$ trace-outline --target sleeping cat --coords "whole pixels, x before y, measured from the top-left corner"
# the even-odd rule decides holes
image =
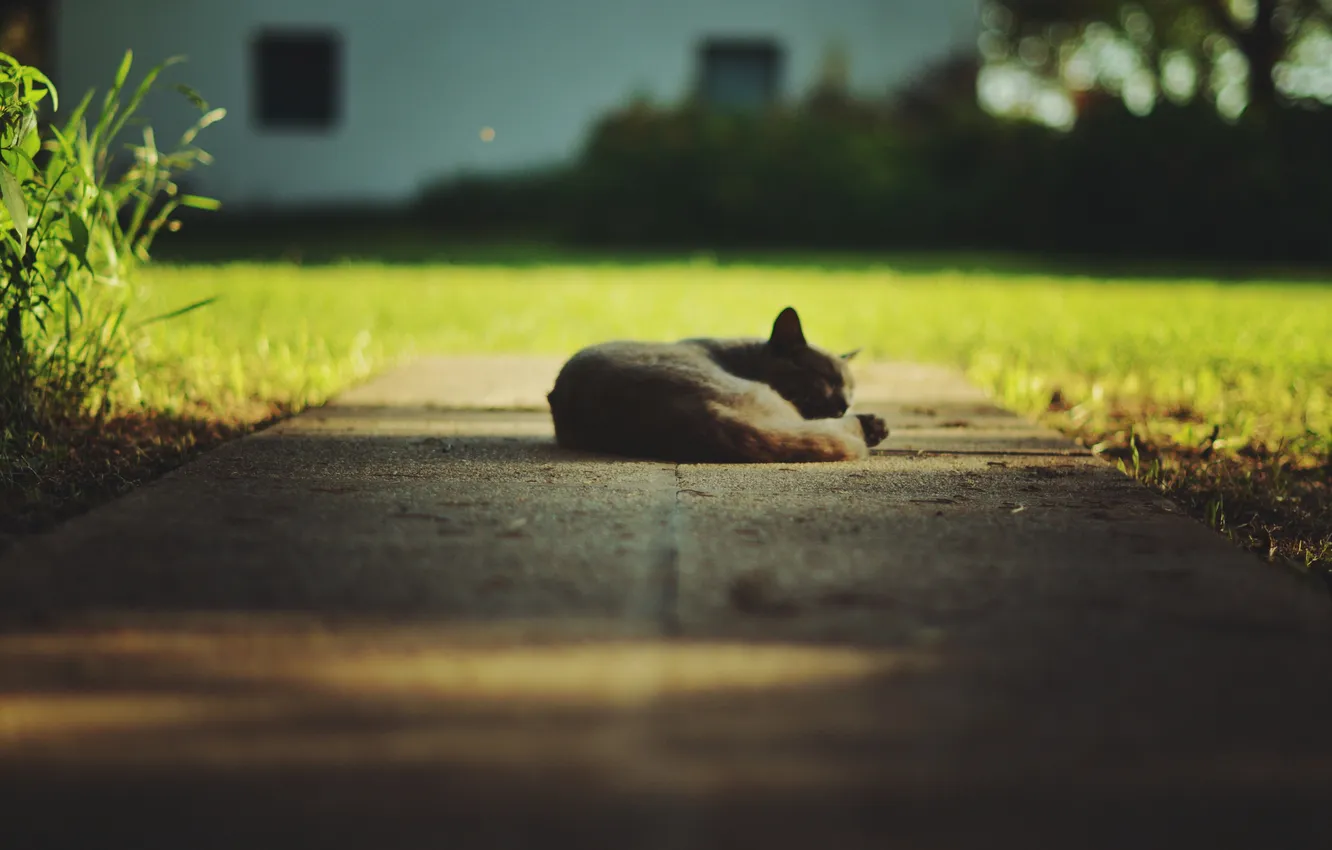
[[[618,341],[591,346],[578,352],[563,366],[548,397],[558,444],[565,448],[676,462],[716,463],[838,461],[862,458],[889,434],[885,423],[878,416],[849,414],[854,386],[848,363],[855,352],[838,356],[806,343],[798,313],[788,306],[777,316],[769,339],[688,339],[673,343]]]

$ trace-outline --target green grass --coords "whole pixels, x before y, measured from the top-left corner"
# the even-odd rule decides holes
[[[1004,403],[1080,438],[1244,544],[1313,565],[1332,564],[1332,524],[1325,520],[1332,410],[1332,288],[1314,283],[1222,283],[1210,281],[1110,280],[1049,276],[863,265],[830,267],[663,262],[611,263],[428,265],[345,264],[317,267],[237,263],[214,266],[158,266],[145,270],[139,312],[146,315],[216,295],[213,307],[154,327],[138,358],[141,367],[120,386],[123,400],[173,415],[256,418],[321,402],[332,392],[416,352],[571,352],[584,344],[615,337],[669,339],[692,335],[753,335],[765,333],[778,309],[790,303],[800,310],[810,339],[833,348],[863,347],[863,357],[929,360],[957,365]]]

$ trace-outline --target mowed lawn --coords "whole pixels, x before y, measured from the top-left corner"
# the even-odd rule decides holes
[[[213,295],[218,302],[189,316],[156,325],[139,355],[140,367],[122,386],[123,398],[164,412],[257,417],[270,404],[298,410],[413,353],[540,352],[567,355],[582,345],[610,338],[672,339],[692,335],[759,335],[784,305],[797,306],[811,341],[839,350],[862,347],[864,358],[910,358],[958,365],[1006,406],[1061,428],[1144,480],[1181,499],[1200,517],[1246,545],[1308,565],[1332,564],[1328,455],[1332,433],[1332,286],[1314,283],[1222,283],[1204,280],[1113,280],[981,272],[896,270],[889,264],[848,269],[678,261],[654,264],[392,265],[371,263],[322,266],[247,264],[156,266],[145,271],[140,309],[147,316]]]

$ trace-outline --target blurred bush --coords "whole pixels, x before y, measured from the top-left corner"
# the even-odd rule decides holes
[[[572,187],[574,172],[569,168],[553,167],[516,173],[468,174],[439,181],[427,186],[419,195],[414,212],[417,219],[427,224],[461,234],[548,232],[564,218],[576,195]]]
[[[723,114],[692,105],[674,110],[654,110],[640,104],[606,118],[595,127],[579,168],[569,222],[572,238],[581,242],[705,246],[801,244],[837,246],[878,244],[893,227],[905,181],[900,136],[881,112],[850,103],[754,114]]]
[[[537,229],[585,245],[708,248],[791,248],[989,250],[1137,257],[1302,261],[1332,261],[1332,242],[1326,232],[1332,208],[1332,112],[1291,108],[1229,124],[1204,100],[1184,107],[1163,104],[1146,117],[1134,116],[1112,97],[1085,99],[1075,128],[1067,132],[990,116],[976,106],[973,88],[942,102],[927,78],[892,101],[865,102],[830,93],[760,113],[723,113],[692,104],[663,108],[636,101],[605,116],[593,127],[579,162],[567,169],[510,177],[471,178],[439,184],[421,198],[423,216],[439,223]]]

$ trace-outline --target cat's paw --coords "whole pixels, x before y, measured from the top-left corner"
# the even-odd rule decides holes
[[[889,434],[889,429],[883,419],[873,414],[858,414],[857,417],[860,423],[864,438],[867,447],[874,447],[883,441]]]

